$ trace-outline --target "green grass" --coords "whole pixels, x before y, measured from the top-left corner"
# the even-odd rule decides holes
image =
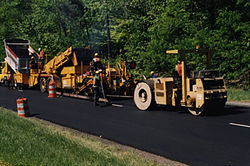
[[[42,165],[61,166],[98,166],[96,165],[104,166],[108,165],[112,166],[115,165],[120,166],[135,165],[139,166],[144,165],[158,165],[163,164],[157,162],[152,159],[147,159],[130,150],[126,150],[122,149],[117,146],[103,143],[95,137],[84,134],[80,134],[77,132],[43,122],[43,121],[32,118],[20,118],[12,111],[0,108],[0,165],[10,166],[9,165],[21,166],[25,165],[38,166]]]
[[[228,93],[227,91],[228,96],[228,100],[231,101],[243,101],[250,102],[250,90],[248,89],[249,90],[236,89],[230,88],[232,89],[227,89]]]

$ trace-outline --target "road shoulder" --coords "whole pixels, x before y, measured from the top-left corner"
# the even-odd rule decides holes
[[[226,105],[236,106],[249,107],[250,109],[250,102],[246,102],[236,101],[228,101],[227,100]]]
[[[144,151],[128,146],[120,144],[110,140],[103,138],[101,137],[103,136],[97,136],[86,133],[70,128],[53,123],[45,120],[34,117],[31,118],[49,126],[53,126],[59,129],[60,130],[66,131],[73,134],[74,135],[82,137],[86,137],[91,138],[95,140],[99,141],[104,144],[112,146],[121,151],[129,151],[134,153],[146,159],[149,159],[154,161],[162,165],[171,166],[186,166],[188,165],[177,161],[171,160],[161,156],[157,155]]]

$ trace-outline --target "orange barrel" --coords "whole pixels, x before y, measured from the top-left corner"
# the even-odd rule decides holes
[[[49,96],[47,97],[51,98],[55,98],[56,96],[56,89],[55,82],[54,81],[50,81],[49,86]]]
[[[28,106],[28,102],[27,98],[20,98],[18,99],[17,100],[17,108],[18,116],[21,117],[26,117],[30,116],[29,108]]]

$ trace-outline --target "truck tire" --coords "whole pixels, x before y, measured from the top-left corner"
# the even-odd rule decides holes
[[[8,87],[7,86],[7,77],[5,76],[1,79],[0,84],[2,86]]]
[[[155,104],[153,103],[155,102],[153,98],[153,95],[151,86],[145,82],[141,82],[137,84],[134,91],[134,102],[137,107],[139,110],[144,111],[151,109]]]
[[[43,93],[47,91],[47,83],[46,78],[41,78],[40,81],[40,91]]]

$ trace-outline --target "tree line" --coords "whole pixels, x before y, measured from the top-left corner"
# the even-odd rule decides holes
[[[106,22],[108,17],[109,22],[111,55],[112,59],[126,56],[128,60],[133,60],[137,62],[137,68],[136,72],[142,74],[147,74],[152,70],[158,72],[162,75],[171,75],[177,62],[178,57],[173,55],[168,55],[164,52],[169,49],[194,49],[196,45],[200,45],[200,48],[215,49],[215,54],[212,60],[212,66],[220,71],[220,73],[230,80],[238,78],[250,69],[249,42],[250,29],[249,8],[250,2],[247,0],[24,0],[0,0],[0,40],[14,38],[20,38],[29,39],[34,49],[43,48],[46,54],[51,57],[71,46],[76,47],[85,47],[90,45],[93,50],[100,52],[106,57],[107,55],[107,31]],[[188,55],[188,65],[196,69],[201,69],[205,67],[205,58],[200,55]],[[3,43],[0,46],[0,60],[3,60],[5,55]]]

